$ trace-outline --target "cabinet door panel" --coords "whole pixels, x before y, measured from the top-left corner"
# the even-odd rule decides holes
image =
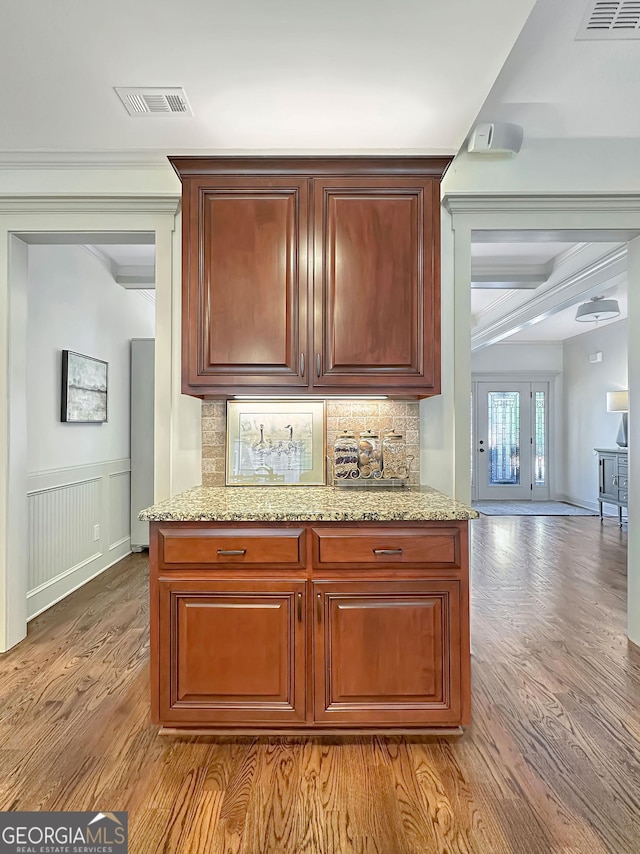
[[[459,725],[461,716],[460,675],[460,590],[458,582],[437,581],[431,582],[316,582],[313,589],[316,606],[316,629],[314,635],[315,720],[324,724],[358,722],[363,726],[390,723],[405,725],[438,724]]]
[[[304,719],[304,583],[261,582],[258,590],[248,582],[177,582],[160,582],[160,657],[164,664],[161,668],[160,717],[163,723],[179,722],[220,723],[243,725],[268,721],[297,723]]]
[[[617,460],[615,455],[606,456],[602,454],[600,463],[601,469],[601,477],[600,492],[601,496],[607,496],[617,501],[618,495],[617,472]]]
[[[373,179],[316,179],[314,183],[315,212],[314,337],[315,364],[313,381],[316,386],[360,386],[388,391],[398,388],[439,392],[439,271],[437,267],[439,240],[438,181],[403,178]]]
[[[191,184],[188,196],[192,214],[185,222],[185,246],[189,248],[186,325],[184,332],[189,341],[186,357],[189,368],[188,383],[212,388],[229,387],[307,385],[306,370],[301,357],[307,349],[306,313],[307,287],[307,184],[305,180],[235,178],[221,179],[218,187],[204,182]]]

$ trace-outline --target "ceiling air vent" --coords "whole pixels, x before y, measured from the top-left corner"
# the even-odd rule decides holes
[[[591,0],[585,17],[576,36],[576,40],[607,40],[640,39],[640,0]]]
[[[173,88],[151,87],[141,88],[113,87],[130,115],[135,117],[148,116],[194,116],[183,88],[178,87]]]

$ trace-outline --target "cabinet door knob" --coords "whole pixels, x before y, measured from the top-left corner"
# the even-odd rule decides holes
[[[402,548],[393,548],[389,549],[379,548],[374,548],[373,553],[377,555],[391,555],[402,554],[403,550]]]
[[[316,357],[316,370],[318,379],[321,375],[321,356],[319,352]]]
[[[301,352],[300,355],[300,374],[303,378],[304,377],[305,371],[305,356],[303,352]]]
[[[238,556],[246,554],[246,549],[218,549],[216,554],[223,556]]]
[[[302,593],[298,592],[297,616],[299,622],[302,622]]]
[[[317,619],[318,623],[321,623],[322,619],[322,598],[321,593],[317,593]]]

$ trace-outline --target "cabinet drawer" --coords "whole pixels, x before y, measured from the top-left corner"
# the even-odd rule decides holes
[[[391,565],[425,565],[452,568],[458,568],[461,564],[460,531],[456,528],[446,528],[431,530],[416,528],[405,528],[394,530],[385,527],[375,528],[369,527],[365,530],[356,528],[343,528],[335,530],[314,529],[313,534],[314,566],[319,569],[332,568],[373,568]]]
[[[618,485],[620,489],[624,489],[626,491],[628,488],[628,477],[625,473],[624,477],[623,475],[619,475],[618,480]]]
[[[160,552],[164,565],[249,565],[271,565],[297,567],[304,565],[304,529],[234,529],[230,528],[213,530],[183,529],[160,530]]]
[[[618,472],[619,476],[627,476],[628,472],[628,459],[618,459]]]
[[[618,501],[627,503],[628,499],[628,492],[626,488],[624,489],[619,489],[618,492]]]

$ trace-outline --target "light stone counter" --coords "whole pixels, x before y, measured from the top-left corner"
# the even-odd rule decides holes
[[[138,517],[143,521],[259,521],[280,522],[333,521],[393,521],[466,520],[479,517],[477,511],[429,487],[406,489],[360,489],[298,486],[292,487],[196,487],[142,511]]]

